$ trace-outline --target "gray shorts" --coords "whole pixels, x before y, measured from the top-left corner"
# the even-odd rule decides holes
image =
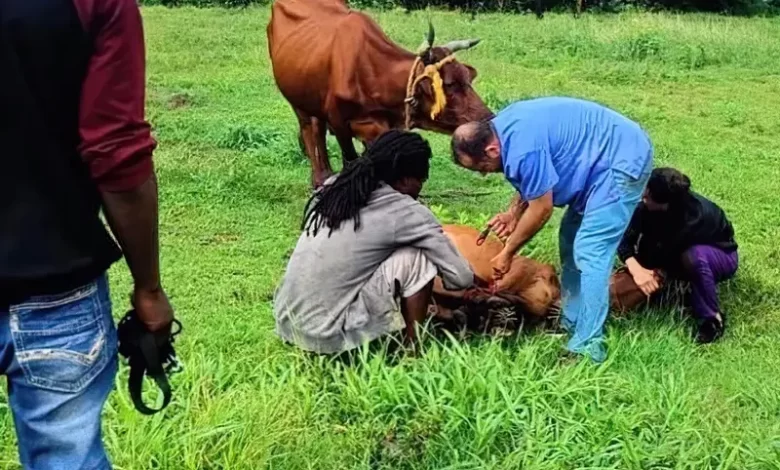
[[[416,294],[433,281],[438,272],[436,267],[419,249],[406,247],[397,250],[381,264],[364,286],[346,312],[345,331],[348,332],[345,350],[354,348],[362,343],[405,328],[405,322],[401,313],[400,298],[407,298]]]
[[[361,295],[378,296],[394,295],[396,286],[400,288],[399,293],[401,297],[407,298],[416,294],[435,278],[437,274],[437,268],[419,249],[406,247],[396,251],[380,265],[361,291]]]

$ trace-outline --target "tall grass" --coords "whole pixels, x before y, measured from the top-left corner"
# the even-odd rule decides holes
[[[691,175],[694,187],[723,206],[735,225],[743,262],[737,279],[721,287],[721,297],[731,327],[721,342],[707,347],[692,345],[687,315],[677,310],[643,311],[609,322],[607,334],[610,358],[603,366],[558,361],[565,338],[527,330],[510,339],[430,337],[418,358],[362,351],[354,365],[306,355],[282,344],[274,334],[270,300],[295,241],[309,183],[309,166],[298,148],[296,120],[272,81],[265,40],[267,8],[241,11],[144,8],[148,55],[148,112],[160,145],[156,157],[160,180],[163,279],[185,328],[177,343],[186,371],[174,378],[175,399],[165,413],[149,418],[135,412],[126,391],[127,369],[123,369],[106,411],[105,435],[116,469],[562,469],[585,468],[646,469],[778,469],[780,460],[780,296],[778,182],[780,178],[780,22],[770,19],[738,19],[704,15],[622,14],[614,17],[549,15],[544,22],[520,16],[433,14],[440,40],[478,36],[484,42],[459,57],[479,69],[476,88],[495,109],[516,99],[555,94],[587,97],[611,106],[642,122],[655,142],[658,164],[671,164]],[[426,133],[435,151],[432,175],[422,194],[443,220],[478,224],[507,204],[512,191],[499,175],[485,178],[454,168],[448,155],[447,137]],[[391,37],[410,48],[416,47],[426,27],[425,14],[372,11]],[[558,213],[524,253],[557,265]],[[0,421],[0,468],[18,468],[12,422],[7,412]],[[111,272],[117,318],[125,310],[130,283],[126,268],[119,263]],[[332,138],[328,144],[338,168],[338,148]]]

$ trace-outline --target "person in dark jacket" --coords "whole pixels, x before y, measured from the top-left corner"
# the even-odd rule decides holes
[[[145,57],[141,15],[135,0],[2,0],[0,7],[0,183],[0,373],[8,377],[8,407],[14,419],[21,464],[25,469],[111,469],[101,438],[101,412],[114,384],[117,367],[117,340],[106,271],[124,255],[133,279],[132,305],[147,331],[169,334],[174,314],[160,282],[158,247],[158,202],[152,155],[156,144],[144,119]],[[99,216],[101,209],[106,217],[113,239]]]
[[[697,342],[707,343],[717,340],[724,333],[725,317],[718,300],[717,284],[734,276],[738,268],[738,246],[734,237],[734,229],[722,209],[712,201],[690,189],[691,183],[687,176],[672,168],[657,168],[652,171],[642,202],[636,210],[619,248],[618,253],[637,285],[648,297],[659,291],[663,278],[681,280],[690,283],[692,309],[697,321],[695,335]]]

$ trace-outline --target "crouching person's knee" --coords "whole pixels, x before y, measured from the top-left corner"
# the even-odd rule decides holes
[[[386,279],[393,279],[400,290],[399,294],[404,298],[408,298],[416,294],[432,283],[437,274],[437,268],[425,254],[420,249],[408,247],[397,249],[382,265]]]
[[[704,262],[703,258],[699,252],[699,248],[695,246],[684,251],[680,257],[680,266],[684,274],[689,277],[698,273],[702,270]]]

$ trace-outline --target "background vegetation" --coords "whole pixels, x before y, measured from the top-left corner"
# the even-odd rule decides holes
[[[134,410],[127,394],[127,368],[123,368],[104,415],[107,446],[117,470],[372,469],[780,469],[780,247],[780,193],[780,22],[775,19],[623,12],[617,15],[548,14],[543,22],[523,15],[433,13],[439,40],[478,36],[484,41],[459,57],[478,68],[477,90],[495,110],[516,99],[556,94],[591,98],[626,113],[649,130],[657,149],[657,165],[673,165],[691,175],[694,187],[723,206],[735,224],[742,263],[738,278],[721,289],[730,328],[721,342],[704,348],[691,344],[687,316],[678,310],[646,311],[610,320],[607,334],[610,359],[603,365],[557,362],[565,338],[528,330],[506,340],[486,338],[428,340],[422,357],[391,360],[380,354],[365,354],[357,367],[311,357],[282,344],[274,334],[271,300],[297,236],[301,212],[309,191],[309,165],[298,150],[296,118],[273,84],[266,44],[267,7],[242,10],[144,7],[148,54],[148,114],[160,144],[155,158],[160,180],[163,280],[185,328],[176,345],[186,370],[174,378],[175,399],[163,414],[145,418]],[[443,220],[478,224],[507,205],[512,191],[499,175],[483,178],[451,164],[446,137],[424,132],[434,148],[433,170],[423,196]],[[427,13],[370,11],[392,38],[412,50],[426,31]],[[523,253],[556,265],[559,212]],[[11,416],[0,413],[0,468],[19,469]],[[117,319],[126,311],[130,280],[121,262],[110,272]],[[330,139],[333,162],[338,168],[338,146]]]
[[[602,12],[616,12],[630,10],[658,11],[663,10],[686,12],[696,11],[713,12],[740,15],[755,15],[776,14],[780,9],[780,0],[584,0],[583,5],[584,9]],[[537,0],[346,0],[350,5],[357,8],[368,8],[385,9],[402,8],[406,10],[413,10],[431,7],[454,9],[473,13],[482,12],[494,12],[531,13],[537,9]],[[154,5],[179,6],[183,5],[204,6],[243,7],[253,4],[268,5],[273,0],[140,0],[141,4]],[[539,6],[543,10],[573,10],[579,0],[540,0]]]

